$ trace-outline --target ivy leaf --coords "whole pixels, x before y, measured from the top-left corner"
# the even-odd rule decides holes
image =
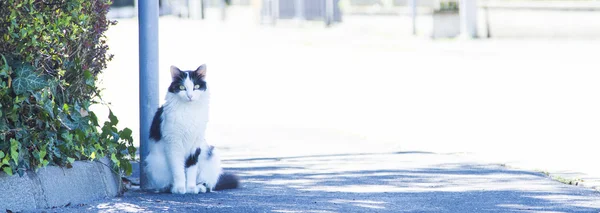
[[[50,100],[46,100],[44,103],[43,107],[50,116],[50,117],[54,119],[55,118],[54,111],[54,101]]]
[[[66,131],[62,133],[61,134],[61,138],[68,144],[72,144],[73,140],[73,135]]]
[[[96,115],[94,115],[96,114],[90,111],[89,113],[90,117],[90,119],[93,125],[97,127],[99,126],[98,120]]]
[[[76,129],[74,128],[81,129],[85,129],[88,125],[89,127],[89,118],[86,117],[81,114],[81,110],[82,110],[86,111],[82,108],[76,103],[74,109],[74,110],[79,112],[75,113],[71,113],[70,116],[72,121],[73,127],[72,129]]]
[[[116,164],[118,166],[120,166],[120,163],[118,159],[117,158],[115,153],[112,153],[111,158],[112,162]]]
[[[12,158],[16,165],[18,165],[18,161],[19,155],[18,149],[20,144],[17,140],[13,139],[9,140],[11,141],[10,154]]]
[[[128,176],[132,174],[132,167],[131,163],[128,162],[124,160],[122,164],[121,164],[124,170],[126,176]]]
[[[110,124],[114,126],[115,125],[117,125],[119,121],[115,115],[113,114],[112,110],[109,110],[109,116]]]
[[[12,170],[10,167],[3,167],[3,171],[7,174],[11,176],[13,175]]]
[[[67,157],[67,161],[71,164],[75,161],[75,159],[70,157]]]
[[[21,177],[24,175],[25,171],[23,168],[19,168],[21,169],[17,169],[17,174],[18,172],[20,178]]]
[[[43,146],[39,153],[40,159],[44,159],[47,153],[46,148],[46,146]]]
[[[89,70],[85,70],[84,73],[85,81],[86,85],[93,87],[95,83],[95,81],[94,77]]]
[[[78,126],[70,120],[66,114],[60,113],[59,116],[60,121],[71,130],[75,129]]]
[[[4,158],[5,155],[3,151],[0,150],[0,159]],[[0,163],[0,165],[1,165],[1,164]]]
[[[15,94],[19,95],[23,94],[28,91],[33,91],[41,89],[46,86],[46,80],[43,75],[38,75],[34,70],[35,68],[30,65],[25,64],[21,64],[15,69],[16,77],[12,82],[13,90]]]
[[[0,76],[6,76],[4,77],[8,76],[9,67],[6,59],[4,55],[1,55],[3,62],[4,66],[0,70]]]
[[[6,123],[5,119],[4,118],[0,116],[0,129],[3,130],[8,129]]]
[[[122,139],[126,140],[131,141],[133,140],[131,136],[132,134],[132,130],[128,128],[124,128],[119,134],[119,137]]]

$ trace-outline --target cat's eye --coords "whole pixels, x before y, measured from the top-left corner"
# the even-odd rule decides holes
[[[196,85],[195,84],[194,89],[199,89],[200,87],[200,85]]]
[[[179,87],[180,90],[185,90],[185,86],[181,85]]]

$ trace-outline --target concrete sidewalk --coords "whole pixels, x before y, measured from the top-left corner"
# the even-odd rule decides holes
[[[600,193],[589,189],[562,184],[552,180],[540,173],[509,169],[500,166],[481,164],[468,160],[468,157],[458,154],[439,154],[424,152],[389,152],[378,153],[331,154],[257,158],[240,156],[225,161],[225,166],[231,171],[240,175],[243,180],[242,188],[206,194],[190,195],[155,194],[132,190],[128,192],[122,197],[95,202],[79,206],[46,210],[50,212],[228,212],[600,212]]]

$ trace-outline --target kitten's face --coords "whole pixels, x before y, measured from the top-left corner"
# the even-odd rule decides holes
[[[176,95],[182,101],[192,102],[198,99],[206,93],[206,84],[205,80],[206,70],[206,65],[202,65],[194,71],[182,71],[175,66],[171,66],[171,74],[173,81],[169,87],[168,92]]]

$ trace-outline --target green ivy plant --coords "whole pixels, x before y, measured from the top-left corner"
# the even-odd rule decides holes
[[[112,1],[107,0],[1,0],[0,6],[0,170],[9,175],[16,173],[22,176],[26,170],[34,170],[49,165],[71,167],[75,160],[93,160],[104,157],[111,159],[115,168],[130,174],[132,170],[130,162],[134,158],[136,149],[133,145],[132,132],[129,128],[117,129],[118,119],[111,111],[107,120],[101,124],[95,113],[89,110],[91,105],[102,103],[99,89],[96,85],[97,77],[106,67],[106,63],[113,57],[106,52],[108,48],[104,33],[113,22],[106,20],[106,14]]]

